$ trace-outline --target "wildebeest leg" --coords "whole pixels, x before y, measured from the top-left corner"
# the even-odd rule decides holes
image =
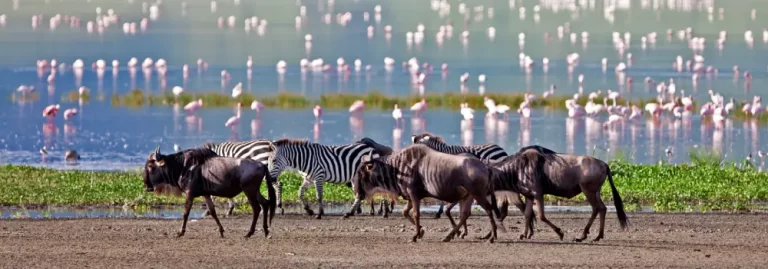
[[[461,227],[466,225],[466,219],[471,215],[472,197],[467,195],[465,198],[459,201],[460,211],[459,222],[457,225],[453,225],[452,231],[441,241],[445,242],[449,242],[455,235],[459,231]],[[446,211],[446,216],[448,216],[450,209],[456,203],[450,203]],[[452,224],[453,224],[453,220],[451,220]]]
[[[459,203],[447,203],[447,205],[445,209],[445,214],[446,216],[449,220],[453,229],[454,228],[458,225],[457,224],[453,219],[451,213],[452,208]],[[468,233],[468,231],[466,223],[465,222],[464,228],[464,232],[460,234],[459,238],[463,239]]]
[[[438,211],[436,212],[435,219],[439,219],[443,213],[444,212],[445,202],[441,201],[440,200]]]
[[[533,199],[526,197],[525,207],[524,220],[525,226],[524,233],[520,235],[520,239],[531,239],[534,233],[532,222],[533,224]]]
[[[219,228],[219,232],[221,237],[224,237],[224,229],[220,222],[218,218],[215,210],[215,206],[212,199],[210,195],[205,195],[204,198],[207,206],[211,216],[214,220]]]
[[[540,194],[536,196],[535,201],[537,205],[538,215],[538,219],[543,222],[547,224],[556,232],[560,239],[561,240],[563,240],[564,235],[560,228],[555,225],[548,220],[545,216],[544,207],[544,201],[543,196],[544,195]]]
[[[413,218],[414,224],[416,227],[416,234],[412,237],[412,242],[416,242],[417,240],[422,238],[424,234],[424,230],[422,228],[420,224],[420,199],[417,195],[411,194],[410,197],[414,212],[413,213]]]
[[[390,198],[389,204],[387,208],[385,209],[383,218],[388,218],[389,214],[392,213],[393,213],[394,208],[396,205],[396,198]]]
[[[376,215],[375,204],[375,200],[373,196],[373,194],[370,198],[370,210],[369,215],[373,216]]]
[[[318,204],[318,213],[316,217],[316,219],[321,219],[323,214],[324,214],[323,205],[323,182],[322,178],[320,178],[315,180],[316,196]]]
[[[254,192],[253,190],[244,188],[245,193],[249,203],[251,205],[253,213],[252,220],[249,231],[245,236],[245,238],[250,238],[255,232],[255,228],[261,209],[259,198],[261,198],[258,189]],[[267,221],[266,223],[268,213],[266,209],[265,210],[264,229],[265,237],[268,236],[269,230],[268,232]]]
[[[497,226],[493,214],[494,209],[492,204],[486,199],[486,196],[474,196],[474,200],[485,210],[490,220],[491,224],[491,234],[488,239],[488,242],[493,243],[497,237]],[[469,205],[471,208],[471,203]]]
[[[416,225],[415,221],[414,220],[410,213],[410,211],[412,208],[412,203],[409,199],[403,209],[402,215],[407,219],[414,225]]]
[[[299,198],[304,208],[307,215],[312,216],[314,215],[314,213],[309,206],[308,203],[305,198],[304,195],[306,191],[310,186],[312,182],[307,178],[304,178],[304,180],[299,190]]]
[[[593,191],[583,188],[583,192],[588,201],[592,207],[592,214],[587,224],[584,229],[582,236],[579,238],[575,239],[575,241],[580,242],[586,239],[592,224],[598,214],[600,214],[600,225],[599,232],[597,236],[593,241],[598,241],[603,238],[604,234],[604,229],[605,217],[607,209],[602,200],[599,191]]]
[[[186,226],[190,212],[193,203],[194,197],[189,193],[191,192],[187,191],[185,204],[183,214],[183,222],[180,230],[177,234],[177,237],[182,237],[185,233]],[[209,208],[210,211],[213,208]]]

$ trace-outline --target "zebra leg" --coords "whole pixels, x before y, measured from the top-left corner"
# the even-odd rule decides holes
[[[306,211],[307,215],[312,216],[314,215],[314,213],[309,206],[308,203],[305,198],[304,195],[307,189],[310,187],[311,183],[307,178],[305,178],[299,190],[299,199],[303,206],[305,211]]]
[[[284,215],[284,210],[282,204],[282,184],[280,181],[276,180],[273,184],[274,187],[276,192],[276,200],[277,198],[276,204],[277,208],[281,209],[280,210],[280,214],[283,215]]]
[[[324,180],[318,179],[313,183],[315,183],[316,193],[318,205],[318,213],[316,217],[316,219],[321,219],[323,214],[324,214],[323,205],[323,181]]]
[[[228,209],[226,214],[224,215],[228,216],[231,216],[236,205],[234,198],[230,198],[228,204]]]

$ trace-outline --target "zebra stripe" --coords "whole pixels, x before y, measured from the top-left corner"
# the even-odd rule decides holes
[[[203,144],[203,147],[212,150],[218,155],[224,157],[230,157],[244,159],[252,159],[270,167],[269,158],[273,151],[271,140],[259,139],[256,140],[231,142],[211,143],[207,143]],[[281,197],[282,185],[277,179],[273,184],[275,188],[277,198],[277,206],[282,209]],[[228,216],[235,207],[234,199],[229,199],[229,205]]]
[[[314,182],[319,206],[318,216],[323,215],[323,183],[327,182],[339,184],[344,183],[350,183],[356,171],[362,163],[362,157],[372,152],[375,158],[379,155],[372,147],[361,143],[355,143],[343,145],[323,145],[303,140],[282,139],[274,142],[274,154],[271,155],[270,162],[273,166],[270,170],[270,176],[276,178],[286,169],[290,167],[306,174],[302,185],[299,191],[299,199],[308,213],[313,213],[304,197],[306,191]]]
[[[411,136],[414,144],[423,144],[433,149],[444,153],[456,155],[464,153],[469,153],[474,155],[481,160],[489,160],[492,162],[496,162],[508,156],[504,149],[495,144],[487,144],[466,146],[456,145],[447,145],[441,137],[432,135],[428,133],[423,133],[425,134]]]

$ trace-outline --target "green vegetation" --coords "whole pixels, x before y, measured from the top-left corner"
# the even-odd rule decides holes
[[[218,92],[198,93],[184,93],[177,97],[170,93],[150,93],[135,89],[123,95],[112,95],[112,105],[133,107],[142,106],[166,106],[178,103],[185,104],[194,100],[202,99],[205,107],[227,107],[234,106],[237,102],[247,105],[257,99],[267,107],[286,109],[310,108],[317,104],[329,109],[347,109],[353,102],[364,99],[367,109],[377,109],[388,110],[392,108],[394,104],[398,104],[402,107],[408,107],[424,98],[427,102],[429,107],[436,108],[459,108],[461,102],[467,102],[472,108],[484,108],[484,96],[494,99],[497,104],[506,104],[515,110],[525,99],[524,93],[516,93],[502,94],[496,93],[484,95],[472,93],[467,94],[455,93],[441,93],[427,94],[423,96],[388,96],[376,91],[365,94],[358,94],[338,93],[321,95],[319,99],[311,99],[301,95],[290,93],[280,93],[274,96],[263,96],[257,97],[250,93],[243,93],[236,100],[227,93]],[[571,94],[566,96],[551,96],[546,99],[540,97],[531,103],[532,107],[556,109],[565,109],[565,101],[572,98]],[[632,103],[642,107],[647,103],[655,100],[633,100]],[[587,101],[587,97],[582,97],[577,101],[583,106]],[[625,104],[628,100],[618,99],[616,103]]]
[[[768,173],[757,172],[749,166],[731,164],[725,165],[714,165],[710,162],[676,165],[646,165],[632,164],[621,161],[610,162],[614,175],[614,180],[628,209],[636,209],[641,206],[650,205],[657,211],[688,211],[693,210],[710,211],[714,210],[737,211],[749,210],[755,207],[756,203],[768,201]],[[63,171],[25,166],[6,165],[0,168],[0,184],[4,186],[0,196],[0,205],[15,205],[31,207],[50,205],[68,205],[73,206],[96,205],[125,205],[135,207],[142,207],[158,205],[181,204],[183,199],[179,197],[160,196],[144,192],[141,178],[138,172],[105,172]],[[279,178],[283,183],[283,198],[286,203],[296,203],[298,189],[302,181],[298,175],[286,172]],[[351,202],[353,198],[351,189],[343,185],[335,184],[326,184],[324,199],[328,202]],[[547,196],[548,201],[569,203],[585,201],[582,194],[569,200]],[[244,195],[236,197],[241,210],[247,210]],[[610,188],[604,185],[602,196],[607,200],[611,199]],[[307,198],[311,200],[316,196],[311,188],[307,193]]]

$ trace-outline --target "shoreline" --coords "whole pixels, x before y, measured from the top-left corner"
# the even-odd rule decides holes
[[[748,168],[741,168],[733,164],[726,164],[721,166],[704,163],[696,165],[663,165],[655,164],[647,165],[631,164],[618,161],[610,161],[617,188],[628,211],[637,211],[649,205],[656,212],[714,211],[745,212],[765,209],[768,201],[768,174]],[[14,206],[36,208],[54,206],[118,206],[130,208],[150,208],[155,206],[181,205],[183,201],[182,197],[162,196],[145,192],[139,172],[104,172],[69,170],[58,170],[28,166],[6,165],[0,167],[0,184],[6,187],[0,195],[0,206]],[[324,184],[324,204],[348,204],[353,200],[352,190],[341,184]],[[284,172],[280,177],[283,187],[283,200],[286,205],[298,203],[298,190],[302,180],[296,173]],[[574,205],[585,202],[585,197],[581,194],[571,199],[564,199],[546,195],[547,203]],[[250,211],[243,194],[235,197],[238,211]],[[610,190],[605,183],[602,189],[602,196],[606,198],[606,205],[612,206]],[[305,194],[309,201],[315,201],[314,187]],[[224,203],[225,199],[217,198],[218,203]],[[723,183],[730,187],[723,188]]]

